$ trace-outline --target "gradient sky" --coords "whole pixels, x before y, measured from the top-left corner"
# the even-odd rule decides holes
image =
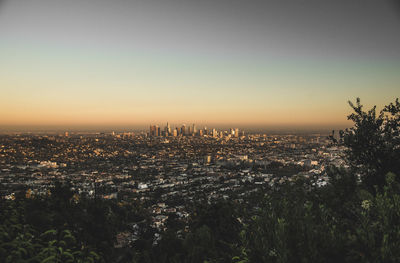
[[[212,125],[224,125],[268,127],[337,127],[347,125],[346,115],[350,112],[347,101],[359,97],[366,106],[387,104],[400,95],[400,10],[395,1],[369,0],[302,1],[298,0],[255,1],[231,0],[142,0],[138,1],[62,0],[0,0],[0,127],[58,126],[66,127],[93,126],[146,127],[151,123],[198,123]]]

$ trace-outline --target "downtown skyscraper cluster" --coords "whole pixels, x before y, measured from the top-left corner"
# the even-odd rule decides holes
[[[244,136],[244,131],[239,131],[239,128],[230,128],[229,131],[219,131],[214,128],[210,130],[205,127],[202,129],[197,129],[195,124],[190,125],[186,126],[186,124],[182,124],[181,127],[176,127],[172,129],[168,122],[162,129],[159,125],[150,125],[150,127],[148,135],[151,137],[166,137],[171,136],[175,137],[180,136],[199,136],[222,137],[226,136],[238,138],[240,136]]]

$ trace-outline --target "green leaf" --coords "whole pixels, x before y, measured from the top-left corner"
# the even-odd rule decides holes
[[[70,260],[74,260],[74,256],[70,253],[68,252],[63,252],[62,255],[64,257],[66,257],[70,259]]]
[[[62,247],[66,247],[67,245],[65,241],[64,240],[60,240],[62,241],[59,241],[58,245]]]
[[[56,244],[57,240],[51,240],[53,241],[49,241],[48,244],[50,246],[54,246]]]
[[[45,263],[56,262],[56,258],[53,254],[53,256],[48,257],[42,261],[41,262],[41,263]]]
[[[42,237],[55,236],[57,234],[57,230],[51,229],[53,230],[48,230],[40,235]]]
[[[65,235],[72,235],[71,231],[67,229],[65,231],[64,229],[62,233]]]

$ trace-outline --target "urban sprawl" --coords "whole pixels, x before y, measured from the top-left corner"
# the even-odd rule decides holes
[[[151,227],[160,231],[165,230],[167,217],[177,218],[184,224],[188,221],[193,202],[205,202],[210,203],[223,199],[227,199],[243,203],[254,193],[265,192],[282,184],[302,178],[314,178],[317,185],[323,185],[327,183],[326,168],[330,165],[340,166],[344,164],[342,157],[343,149],[333,145],[327,135],[316,134],[296,135],[247,134],[235,127],[226,131],[205,128],[197,130],[195,125],[177,127],[172,130],[169,124],[162,128],[157,125],[151,125],[149,131],[135,132],[92,133],[64,132],[60,134],[16,134],[0,135],[0,166],[1,198],[14,199],[17,194],[23,194],[29,197],[33,196],[50,195],[50,190],[56,182],[69,182],[75,194],[73,199],[86,198],[116,199],[120,202],[138,202],[147,209],[151,217]],[[132,222],[132,231],[119,234],[117,246],[123,246],[137,239],[140,234],[140,222]]]

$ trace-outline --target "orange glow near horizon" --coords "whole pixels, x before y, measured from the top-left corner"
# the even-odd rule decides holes
[[[251,80],[248,88],[230,87],[232,79],[221,79],[207,87],[210,83],[194,80],[187,87],[179,86],[179,76],[176,81],[169,80],[162,85],[158,83],[151,85],[144,79],[138,81],[124,79],[125,83],[118,85],[112,84],[112,80],[104,81],[92,81],[69,78],[65,80],[52,78],[47,79],[21,74],[20,78],[1,75],[1,86],[6,87],[2,92],[3,102],[0,106],[0,126],[57,125],[61,126],[78,125],[95,125],[99,126],[110,125],[130,125],[145,126],[151,123],[204,123],[225,125],[230,124],[250,126],[297,126],[301,125],[326,126],[344,126],[350,124],[345,117],[351,112],[346,100],[360,96],[367,107],[377,104],[379,108],[395,99],[396,78],[390,81],[387,94],[378,94],[380,89],[374,89],[368,80],[359,83],[359,88],[350,87],[354,82],[349,80],[348,89],[336,88],[347,84],[343,81],[324,83],[325,79],[313,80],[303,80],[303,82],[292,83],[288,80],[270,79],[258,76],[258,81]],[[246,79],[237,79],[242,85],[246,85]],[[331,88],[319,89],[319,85],[327,85]],[[364,82],[367,91],[363,93]],[[267,88],[279,85],[279,88]]]

